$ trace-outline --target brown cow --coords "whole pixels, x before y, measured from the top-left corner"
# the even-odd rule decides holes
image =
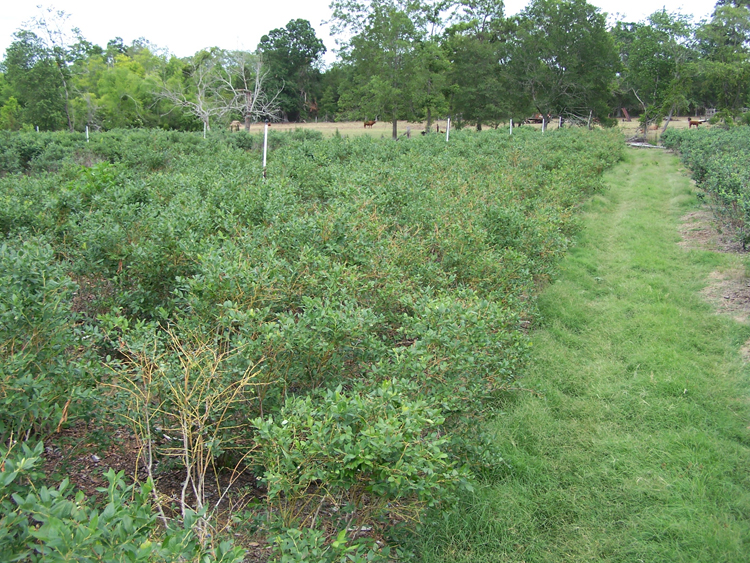
[[[689,118],[689,128],[692,128],[693,126],[698,127],[704,122],[698,119]]]
[[[368,121],[364,122],[364,128],[370,127],[371,129],[376,122],[378,121],[374,120],[371,120],[373,121]]]

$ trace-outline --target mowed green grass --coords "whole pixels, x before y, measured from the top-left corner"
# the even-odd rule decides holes
[[[542,320],[534,335],[534,361],[521,384],[538,392],[512,395],[491,427],[507,462],[473,494],[465,497],[451,515],[426,524],[416,548],[423,562],[579,562],[750,562],[750,371],[738,351],[750,337],[750,327],[717,314],[699,295],[713,270],[744,266],[745,257],[679,247],[679,217],[697,206],[693,189],[675,156],[661,151],[628,151],[626,160],[608,175],[609,190],[588,203],[578,243],[561,265],[560,277],[540,297]]]

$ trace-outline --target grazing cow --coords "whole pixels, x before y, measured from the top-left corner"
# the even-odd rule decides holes
[[[697,119],[689,118],[689,128],[692,128],[694,125],[696,128],[699,127],[702,122],[701,120]]]
[[[371,129],[376,122],[378,121],[374,120],[371,120],[373,121],[368,121],[364,122],[364,128],[370,127]]]

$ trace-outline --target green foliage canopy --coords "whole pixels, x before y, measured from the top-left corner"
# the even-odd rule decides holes
[[[320,98],[319,86],[321,75],[319,68],[322,57],[326,51],[324,44],[316,35],[309,22],[303,19],[296,19],[289,22],[285,27],[272,30],[261,38],[258,49],[269,72],[268,88],[274,91],[281,91],[278,99],[280,107],[289,121],[298,121],[304,116],[317,115],[317,105],[316,100]]]
[[[511,49],[508,67],[514,86],[522,91],[529,107],[544,115],[553,114],[580,118],[588,115],[590,110],[599,118],[606,118],[618,64],[617,56],[611,36],[607,33],[605,17],[593,6],[582,0],[560,2],[555,0],[535,0],[515,19],[510,39]]]

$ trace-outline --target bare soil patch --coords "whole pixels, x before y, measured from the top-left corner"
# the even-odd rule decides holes
[[[718,313],[728,315],[738,322],[745,323],[750,321],[750,280],[743,266],[732,269],[712,272],[709,277],[709,284],[701,292],[704,298],[715,307]],[[679,244],[684,248],[726,253],[740,253],[744,252],[740,244],[727,234],[717,229],[715,220],[709,210],[703,209],[683,215],[679,231],[683,239]],[[740,350],[742,356],[746,361],[750,361],[750,340]]]
[[[744,253],[740,243],[733,238],[728,232],[718,228],[714,217],[708,209],[702,209],[688,213],[682,217],[679,232],[683,240],[678,244],[687,249],[696,249],[726,253]]]
[[[734,269],[730,270],[713,272],[710,276],[710,284],[701,292],[708,302],[714,305],[720,314],[727,314],[739,322],[746,323],[750,317],[750,279],[746,274],[744,269]]]
[[[107,468],[113,468],[116,472],[123,471],[132,480],[144,480],[147,476],[141,463],[139,468],[139,445],[132,433],[125,429],[88,425],[83,422],[77,422],[69,427],[62,429],[46,440],[44,471],[47,475],[67,477],[76,488],[85,492],[87,497],[95,497],[100,496],[96,489],[107,486],[107,481],[103,475]]]
[[[679,244],[681,247],[691,249],[716,250],[718,242],[718,233],[711,223],[711,216],[709,212],[705,210],[699,210],[687,214],[681,218],[681,224],[679,228],[679,232],[683,240]]]
[[[46,440],[43,471],[56,483],[66,476],[75,488],[84,492],[88,496],[103,501],[106,495],[97,490],[108,485],[104,472],[110,468],[124,473],[127,482],[145,482],[148,475],[140,442],[130,429],[106,425],[92,424],[78,421],[55,433]],[[224,504],[225,509],[245,506],[254,499],[263,498],[265,493],[260,489],[254,476],[248,470],[236,475],[231,468],[218,467],[218,474],[211,475],[207,482],[206,500],[215,503],[224,491],[231,487],[233,491]],[[179,500],[185,471],[179,462],[161,457],[156,463],[154,475],[158,492],[176,506]],[[192,495],[188,493],[188,503],[193,501]]]

